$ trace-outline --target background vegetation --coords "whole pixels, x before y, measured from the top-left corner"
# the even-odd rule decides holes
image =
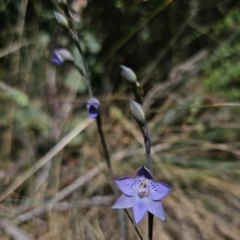
[[[154,239],[210,240],[238,240],[240,235],[240,149],[240,102],[240,2],[235,0],[166,0],[131,1],[125,0],[74,0],[69,3],[74,10],[74,16],[91,77],[94,94],[102,102],[103,126],[111,156],[115,178],[134,174],[137,168],[145,163],[142,135],[129,113],[129,100],[132,96],[120,76],[119,65],[123,64],[133,69],[137,74],[145,93],[144,105],[152,138],[155,180],[167,182],[174,189],[163,202],[167,217],[167,223],[154,219]],[[4,240],[11,239],[25,240],[32,239],[44,240],[57,239],[122,239],[117,214],[110,206],[116,198],[108,182],[104,156],[94,122],[88,119],[85,105],[88,98],[86,88],[79,74],[67,64],[57,68],[50,61],[53,50],[60,47],[68,48],[81,61],[70,39],[59,27],[55,21],[53,11],[57,10],[56,1],[41,0],[0,0],[1,25],[0,38],[0,198],[0,238]],[[145,240],[147,233],[147,219],[138,226]],[[129,239],[137,239],[133,226],[127,221]],[[71,131],[77,135],[72,141],[63,137]]]

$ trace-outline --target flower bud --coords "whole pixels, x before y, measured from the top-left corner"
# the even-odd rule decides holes
[[[64,49],[56,49],[58,50],[54,50],[54,53],[52,58],[51,61],[56,64],[59,65],[63,64],[65,62],[73,62],[74,60],[73,56],[72,55],[68,50]]]
[[[134,100],[130,100],[130,106],[131,112],[134,118],[137,122],[139,125],[140,126],[144,126],[145,124],[145,115],[142,105],[141,105],[135,101]]]
[[[125,66],[121,65],[120,66],[122,70],[121,71],[122,78],[123,77],[130,86],[136,86],[136,83],[137,79],[136,75],[133,70]]]
[[[60,26],[64,28],[65,29],[69,30],[69,23],[67,18],[63,15],[57,12],[54,12],[55,17]]]
[[[99,100],[95,98],[92,98],[88,100],[87,104],[86,108],[87,107],[89,117],[91,118],[95,118],[99,115],[100,109],[100,104]]]
[[[58,4],[60,8],[64,10],[65,9],[67,8],[67,1],[65,0],[58,0]]]

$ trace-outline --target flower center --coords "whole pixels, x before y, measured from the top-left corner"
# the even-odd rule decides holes
[[[139,197],[142,198],[148,196],[148,190],[147,185],[145,181],[141,181],[143,182],[140,182],[138,192]]]

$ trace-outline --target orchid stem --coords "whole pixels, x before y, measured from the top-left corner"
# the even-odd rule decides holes
[[[104,133],[103,133],[102,129],[101,112],[102,111],[100,111],[96,119],[97,126],[99,135],[100,135],[101,141],[104,151],[106,162],[109,169],[111,179],[113,182],[114,176],[113,178],[113,173],[111,163],[107,146],[105,139]],[[127,240],[127,233],[126,220],[124,216],[122,208],[118,210],[118,215],[120,223],[120,228],[122,235],[123,236],[125,240]],[[135,225],[135,229],[138,235],[140,234],[138,230]],[[132,220],[130,216],[126,210],[125,211],[132,222]]]
[[[145,124],[145,126],[141,129],[143,134],[144,142],[145,146],[146,156],[148,164],[149,171],[150,171],[153,176],[152,164],[151,151],[151,139],[147,124]],[[148,212],[148,240],[152,240],[153,234],[153,219],[154,221],[153,214],[149,212]]]
[[[90,82],[89,81],[83,70],[75,63],[73,63],[73,67],[80,73],[80,76],[81,74],[83,78],[85,83],[87,86],[89,98],[93,98],[93,94]]]
[[[137,227],[136,226],[135,224],[134,226],[135,230],[140,239],[143,240],[143,239]],[[130,220],[133,225],[134,223],[130,215],[126,209],[124,209],[124,210],[126,214]]]
[[[64,11],[68,19],[70,27],[68,33],[72,39],[80,54],[82,59],[83,67],[78,66],[74,61],[73,66],[82,76],[88,89],[88,93],[90,98],[93,98],[93,93],[90,80],[87,69],[87,66],[84,57],[83,50],[82,50],[78,35],[75,29],[74,24],[71,13],[70,12],[68,6],[64,7]],[[108,150],[107,147],[104,134],[102,130],[101,112],[100,110],[99,114],[96,119],[97,126],[99,135],[100,135],[101,141],[104,151],[106,162],[109,169],[110,175],[113,182],[113,179],[114,181],[112,168]],[[124,236],[125,240],[127,239],[127,232],[126,221],[123,215],[119,212],[121,222],[120,220],[122,235]],[[134,226],[136,232],[140,239],[143,240],[142,236],[141,235],[136,226]],[[125,209],[125,212],[132,223],[133,223],[133,221],[131,217],[127,211]]]
[[[83,52],[77,35],[74,30],[70,32],[69,32],[81,56],[83,64],[83,68],[79,67],[78,65],[74,63],[74,66],[79,72],[83,77],[86,84],[88,88],[89,97],[92,98],[93,94],[89,77],[87,71],[87,67],[83,56]],[[114,181],[113,173],[111,163],[107,146],[104,134],[102,130],[101,111],[101,109],[96,119],[97,129],[98,127],[98,132],[100,136],[105,156],[106,163],[109,169],[109,172],[112,182]],[[118,210],[119,215],[119,219],[121,227],[122,236],[123,236],[125,240],[127,240],[127,233],[126,220],[123,214],[122,215],[123,210]],[[135,230],[138,235],[142,239],[140,234],[138,230],[135,225]],[[129,214],[125,211],[130,220],[132,221],[132,220]]]
[[[83,66],[83,68],[80,68],[74,61],[74,66],[79,72],[83,77],[86,84],[88,88],[89,96],[91,98],[93,97],[92,88],[91,89],[90,79],[87,70],[87,65],[85,61],[83,51],[80,42],[79,43],[79,38],[74,27],[74,25],[72,17],[70,13],[69,9],[65,9],[65,11],[64,11],[68,18],[70,25],[69,34],[78,50],[80,54],[82,60]]]
[[[89,98],[91,98],[93,97],[93,93],[87,69],[87,66],[84,57],[83,51],[80,44],[79,39],[79,38],[74,27],[74,26],[71,15],[69,11],[65,11],[65,13],[68,17],[72,29],[69,30],[69,33],[75,44],[81,56],[83,65],[83,68],[79,67],[75,62],[74,65],[74,66],[79,72],[83,77],[86,84],[88,88]],[[96,119],[97,126],[98,128],[98,132],[100,136],[102,145],[103,146],[106,162],[110,172],[110,175],[113,181],[113,175],[112,168],[110,160],[109,154],[106,143],[104,134],[102,130],[101,111],[100,111]]]
[[[149,212],[148,213],[148,240],[152,240],[153,234],[153,221],[154,219],[153,216],[154,215]]]
[[[147,124],[145,124],[144,128],[142,132],[143,132],[144,142],[145,146],[146,156],[148,164],[149,171],[153,174],[152,165],[151,150],[151,140],[150,135]]]
[[[104,151],[106,162],[110,172],[110,175],[113,181],[113,175],[111,163],[108,150],[107,148],[107,144],[106,143],[104,134],[102,130],[102,129],[101,112],[102,111],[100,111],[96,119],[97,126],[99,135],[100,135],[101,141]]]

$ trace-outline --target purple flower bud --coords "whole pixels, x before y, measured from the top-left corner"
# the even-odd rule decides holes
[[[90,118],[96,118],[99,114],[100,108],[100,104],[99,100],[95,98],[92,98],[88,100],[87,106],[88,114]]]
[[[51,61],[55,64],[60,65],[64,63],[65,62],[73,62],[74,60],[72,55],[68,50],[64,49],[57,49],[53,51],[55,52],[54,53],[52,59],[51,57]]]

